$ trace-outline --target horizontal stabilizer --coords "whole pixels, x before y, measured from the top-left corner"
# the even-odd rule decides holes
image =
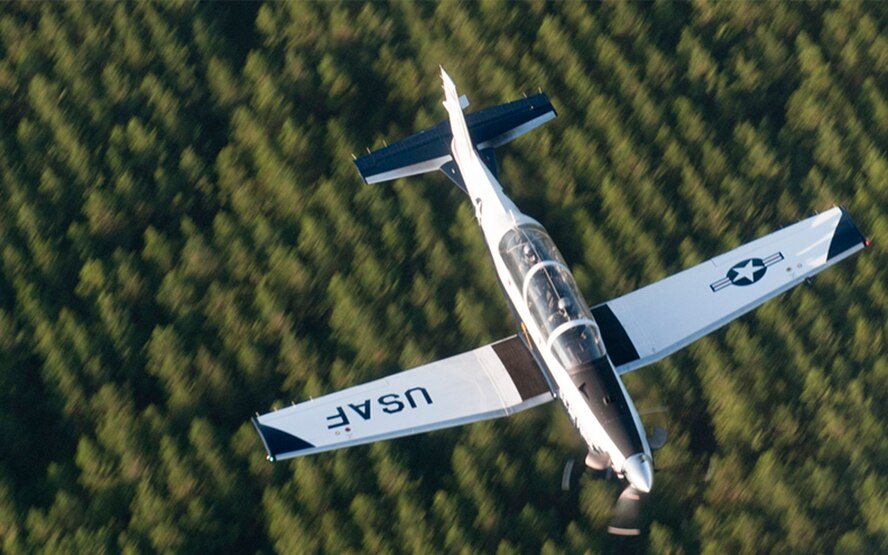
[[[449,120],[436,125],[383,148],[357,158],[355,164],[364,182],[371,184],[438,170],[452,159],[450,147],[452,134]],[[465,115],[472,142],[477,150],[498,147],[526,133],[557,115],[544,92],[519,100]],[[469,102],[460,98],[460,103],[464,108]]]

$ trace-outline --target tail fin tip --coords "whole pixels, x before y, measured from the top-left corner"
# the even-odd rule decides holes
[[[462,110],[461,103],[459,99],[455,84],[444,68],[440,66],[442,85],[445,95],[445,108],[449,105],[457,107]]]

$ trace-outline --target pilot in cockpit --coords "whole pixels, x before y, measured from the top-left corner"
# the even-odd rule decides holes
[[[561,297],[558,302],[558,306],[559,312],[565,320],[569,320],[570,318],[569,310],[570,306],[570,300],[564,297]]]
[[[524,262],[527,266],[529,268],[536,264],[538,260],[536,254],[530,245],[530,244],[525,243],[522,250],[523,254]]]
[[[548,321],[552,324],[559,324],[564,322],[570,320],[569,310],[570,306],[570,302],[569,299],[562,297],[558,299],[557,304],[551,301],[555,301],[553,296],[549,303],[549,312]]]

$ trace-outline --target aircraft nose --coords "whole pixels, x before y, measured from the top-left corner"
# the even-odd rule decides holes
[[[627,458],[623,466],[623,473],[630,484],[635,488],[644,493],[650,492],[653,484],[653,470],[650,458],[642,453],[631,456]]]

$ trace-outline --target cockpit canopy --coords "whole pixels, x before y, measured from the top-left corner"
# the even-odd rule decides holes
[[[600,358],[605,354],[604,346],[591,313],[561,255],[544,229],[536,224],[525,224],[507,232],[500,243],[500,252],[514,281],[521,289],[523,298],[529,307],[532,318],[542,332],[548,345],[567,368]]]
[[[555,261],[565,266],[563,259],[551,239],[543,228],[534,224],[526,224],[517,227],[506,233],[500,243],[500,252],[512,276],[516,283],[522,283],[523,277],[529,269],[541,261]]]
[[[526,273],[523,285],[523,296],[530,308],[534,320],[549,334],[566,322],[582,318],[591,318],[590,314],[584,302],[580,301],[579,293],[569,271],[562,265],[554,261],[539,262]]]

